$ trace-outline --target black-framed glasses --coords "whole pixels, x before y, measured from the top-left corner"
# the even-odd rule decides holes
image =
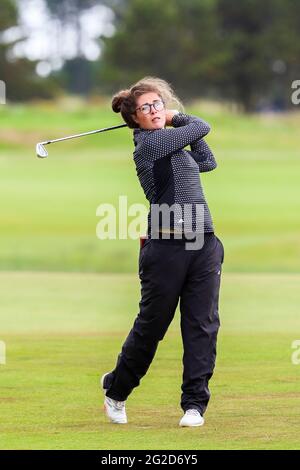
[[[146,103],[136,109],[136,111],[139,110],[145,115],[150,113],[151,111],[151,109],[152,105],[154,109],[158,111],[162,111],[164,108],[164,102],[161,100],[154,100],[152,104],[148,103]]]

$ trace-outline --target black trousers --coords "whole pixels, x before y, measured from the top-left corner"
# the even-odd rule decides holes
[[[218,310],[221,270],[224,257],[224,248],[222,243],[214,233],[206,233],[204,239],[204,243],[202,249],[186,250],[185,240],[147,239],[140,250],[139,261],[139,273],[141,284],[141,299],[139,303],[140,310],[119,355],[115,369],[106,376],[104,385],[107,389],[106,396],[124,402],[146,373],[154,357],[159,341],[162,340],[174,316],[179,301],[180,299],[181,329],[184,353],[183,358],[183,374],[181,406],[184,411],[191,408],[197,409],[203,414],[207,406],[210,396],[208,384],[215,366],[217,333],[220,325]]]

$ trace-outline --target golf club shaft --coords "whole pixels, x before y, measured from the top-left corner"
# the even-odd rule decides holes
[[[122,124],[120,125],[114,126],[87,132],[79,134],[69,136],[61,138],[50,140],[42,142],[40,143],[43,145],[51,144],[52,143],[62,141],[79,137],[87,135],[94,134],[106,131],[120,128],[125,127],[127,127],[127,124]]]

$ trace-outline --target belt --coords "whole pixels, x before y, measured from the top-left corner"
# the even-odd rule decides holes
[[[188,232],[187,235],[192,235],[193,233],[193,236],[186,236],[185,232],[168,231],[164,230],[160,230],[154,234],[159,236],[154,238],[154,239],[165,240],[163,241],[173,240],[181,242],[183,241],[185,242],[194,241],[197,235],[193,232]],[[145,235],[140,237],[140,247],[142,248],[144,245],[146,240],[152,237],[147,235]],[[209,232],[204,232],[204,236],[205,238],[214,234],[213,230]],[[163,233],[169,235],[169,237],[162,238]],[[198,235],[203,235],[203,233],[198,233]],[[181,235],[180,237],[176,237],[175,235]]]

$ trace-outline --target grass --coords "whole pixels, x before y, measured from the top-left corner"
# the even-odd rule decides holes
[[[298,387],[299,367],[291,363],[291,342],[299,337],[300,326],[298,308],[300,298],[298,290],[300,276],[296,274],[262,274],[224,273],[220,309],[222,324],[219,337],[217,368],[211,384],[212,398],[206,414],[206,425],[199,429],[180,429],[177,422],[181,416],[180,399],[182,346],[180,336],[178,311],[143,382],[129,397],[127,406],[129,423],[127,427],[117,427],[107,422],[102,411],[102,396],[98,388],[99,376],[113,367],[122,344],[132,324],[138,309],[139,287],[135,274],[106,274],[3,272],[0,276],[2,307],[2,327],[1,338],[7,345],[7,364],[1,368],[0,408],[1,412],[0,439],[2,449],[258,449],[299,449],[300,395]]]
[[[95,229],[102,218],[95,213],[101,203],[113,204],[116,209],[117,227],[119,226],[119,196],[126,195],[129,205],[140,202],[148,211],[148,204],[139,185],[132,157],[132,132],[124,129],[49,146],[49,159],[39,161],[35,156],[34,146],[37,141],[118,123],[120,118],[102,107],[63,112],[58,108],[21,107],[0,107],[0,117],[2,121],[0,156],[0,198],[2,202],[0,227],[1,233],[0,255],[2,269],[11,270],[110,272],[135,272],[138,240],[98,240]],[[226,271],[231,272],[299,272],[300,238],[300,193],[298,179],[300,168],[298,133],[300,118],[299,114],[283,116],[252,117],[206,111],[200,108],[188,110],[201,115],[211,123],[212,131],[208,139],[218,161],[218,169],[201,175],[207,200],[213,217],[216,232],[224,243],[226,250]],[[140,233],[145,233],[146,227],[140,229]],[[128,224],[134,219],[129,215]]]
[[[49,160],[35,159],[35,142],[120,123],[120,118],[109,111],[108,104],[81,106],[74,102],[65,102],[60,105],[0,106],[0,189],[1,211],[0,276],[1,320],[0,341],[6,341],[8,363],[0,366],[0,449],[299,449],[300,414],[299,367],[292,364],[292,342],[300,337],[299,316],[300,194],[298,178],[300,168],[299,149],[299,114],[255,116],[241,116],[200,102],[187,112],[200,115],[212,125],[212,131],[207,140],[216,155],[218,167],[214,172],[201,175],[216,231],[225,246],[225,257],[220,304],[222,326],[219,334],[217,366],[211,385],[212,396],[203,429],[179,429],[182,348],[178,312],[147,374],[128,400],[129,425],[125,427],[116,427],[107,422],[102,413],[102,397],[98,386],[99,376],[114,367],[117,356],[138,311],[139,289],[137,272],[139,240],[100,240],[96,237],[97,207],[102,203],[113,203],[118,210],[119,196],[127,195],[129,204],[142,203],[148,207],[137,179],[132,157],[132,135],[124,129],[49,146]]]

